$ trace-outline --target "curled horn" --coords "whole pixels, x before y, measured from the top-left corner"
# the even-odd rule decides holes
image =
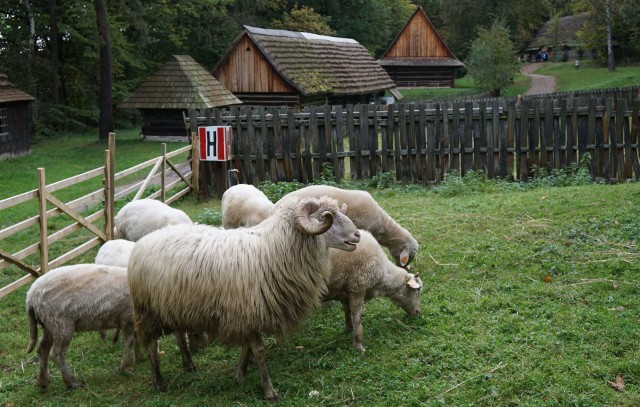
[[[324,233],[332,226],[334,217],[332,212],[326,211],[322,213],[322,220],[320,223],[316,223],[310,216],[321,207],[320,206],[317,201],[311,200],[300,203],[296,209],[296,216],[297,222],[305,232],[311,235],[318,235]]]

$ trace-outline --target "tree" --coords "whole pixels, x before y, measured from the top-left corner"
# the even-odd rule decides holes
[[[478,29],[478,37],[473,41],[470,54],[466,64],[467,69],[477,86],[491,92],[496,96],[500,95],[502,89],[508,85],[517,71],[517,66],[514,60],[514,49],[513,44],[509,37],[509,31],[505,24],[501,19],[496,19],[489,29],[481,28]]]
[[[109,26],[105,0],[94,0],[94,4],[98,31],[100,54],[100,84],[99,107],[100,114],[99,125],[99,138],[104,139],[108,138],[108,133],[113,131],[112,90],[112,63],[111,42],[109,32]]]
[[[331,36],[337,34],[329,25],[330,17],[326,17],[319,14],[312,8],[307,6],[302,6],[300,7],[296,4],[290,12],[285,12],[281,20],[274,20],[271,25],[274,29],[282,29],[294,31],[307,32],[318,34]]]

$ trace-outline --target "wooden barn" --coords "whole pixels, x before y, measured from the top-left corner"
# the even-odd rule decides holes
[[[8,77],[4,74],[0,72],[0,159],[4,159],[29,154],[30,152],[30,136],[31,128],[30,124],[29,105],[35,98],[17,89],[8,81]]]
[[[589,15],[587,12],[577,14],[549,20],[540,28],[532,40],[527,50],[527,56],[529,61],[550,61],[572,60],[578,58],[588,58],[593,56],[590,50],[584,50],[582,44],[577,35],[586,22]]]
[[[417,7],[415,11],[399,34],[386,51],[378,62],[387,72],[398,87],[453,87],[455,70],[464,66],[449,49],[421,7]]]
[[[213,75],[226,87],[247,105],[270,106],[296,106],[316,104],[352,104],[365,103],[389,90],[396,93],[396,97],[403,97],[395,90],[395,84],[371,56],[365,47],[353,39],[326,36],[309,33],[257,28],[244,25],[244,29],[236,38],[213,70]]]
[[[185,126],[183,112],[186,116],[189,109],[213,108],[239,104],[242,102],[222,85],[203,67],[188,55],[174,55],[172,60],[168,62],[148,79],[118,106],[122,108],[131,108],[140,110],[142,118],[141,136],[145,139],[169,141],[170,140],[183,140],[189,137],[189,131]]]

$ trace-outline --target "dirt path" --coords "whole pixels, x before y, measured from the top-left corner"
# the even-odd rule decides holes
[[[523,66],[520,71],[523,75],[531,77],[532,81],[531,88],[524,95],[533,95],[540,94],[551,93],[555,92],[556,84],[555,77],[545,75],[533,74],[541,65],[538,63],[534,63]]]

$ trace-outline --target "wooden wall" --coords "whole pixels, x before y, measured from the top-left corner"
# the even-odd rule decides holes
[[[437,32],[423,12],[417,11],[403,29],[394,43],[387,51],[383,57],[385,59],[419,58],[449,58],[453,57]]]
[[[216,70],[213,74],[228,90],[235,94],[262,93],[272,93],[293,94],[297,93],[296,89],[289,85],[271,65],[247,34],[243,35],[229,54],[227,59]]]
[[[454,87],[454,68],[450,67],[428,66],[397,66],[387,65],[383,67],[398,87]]]
[[[8,134],[4,135],[0,135],[0,159],[5,158],[14,157],[30,153],[30,139],[29,102],[10,102],[12,103],[0,104],[0,108],[7,110]]]

